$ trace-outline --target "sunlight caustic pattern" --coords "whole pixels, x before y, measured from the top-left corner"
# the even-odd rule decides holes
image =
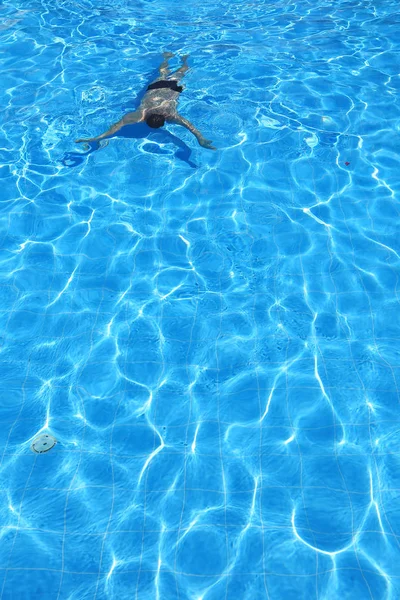
[[[400,597],[400,516],[399,387],[400,383],[399,230],[399,15],[395,1],[315,2],[198,2],[9,0],[0,9],[2,122],[0,208],[0,366],[1,374],[0,599],[121,600],[338,600],[395,600]],[[200,148],[190,133],[174,125],[154,132],[143,125],[129,127],[99,146],[76,146],[75,138],[98,134],[136,106],[136,98],[153,78],[164,50],[191,58],[179,109],[218,147],[216,153]],[[58,444],[44,455],[29,449],[37,434],[53,434]]]

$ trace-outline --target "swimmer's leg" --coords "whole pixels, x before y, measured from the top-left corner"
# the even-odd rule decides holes
[[[169,79],[173,79],[179,81],[182,79],[189,68],[187,61],[189,55],[184,55],[181,60],[182,62],[182,66],[176,71],[170,75]]]
[[[174,55],[173,53],[169,52],[164,52],[163,55],[164,59],[159,68],[159,71],[160,79],[164,79],[167,78],[170,73],[170,71],[168,63],[169,59],[173,57]]]

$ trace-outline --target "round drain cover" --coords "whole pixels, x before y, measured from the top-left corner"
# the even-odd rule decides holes
[[[48,434],[43,434],[34,439],[31,445],[31,450],[36,453],[44,453],[50,450],[56,445],[57,441],[54,437]]]

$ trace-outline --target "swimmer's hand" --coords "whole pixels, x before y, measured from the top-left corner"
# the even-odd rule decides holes
[[[208,140],[204,138],[199,138],[198,141],[201,146],[207,149],[216,150],[216,147],[213,146],[211,140]]]
[[[215,150],[217,149],[212,145],[212,141],[205,139],[201,133],[201,132],[196,129],[192,123],[177,113],[173,117],[169,119],[170,122],[181,125],[188,129],[196,138],[201,146],[208,149]]]

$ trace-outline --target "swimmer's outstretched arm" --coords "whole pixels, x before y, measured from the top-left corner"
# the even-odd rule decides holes
[[[212,145],[212,141],[205,139],[203,135],[194,127],[191,122],[177,114],[171,119],[169,119],[170,122],[184,126],[186,128],[194,134],[197,139],[199,144],[203,147],[209,149],[216,150],[216,148]]]
[[[100,135],[92,138],[84,139],[79,139],[75,140],[76,143],[85,142],[92,142],[101,140],[114,134],[126,125],[131,124],[137,123],[144,120],[144,116],[143,111],[138,110],[138,111],[133,112],[126,115],[119,121],[110,127],[107,131]]]

